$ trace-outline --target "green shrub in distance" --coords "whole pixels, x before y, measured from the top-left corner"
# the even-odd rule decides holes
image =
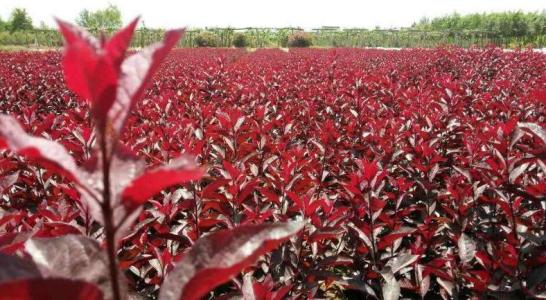
[[[247,36],[243,33],[239,33],[235,33],[235,34],[233,38],[233,46],[239,48],[243,48],[248,47],[248,43],[249,44]]]
[[[296,32],[295,32],[288,37],[288,41],[287,46],[290,47],[297,47],[301,48],[310,47],[312,44],[312,37],[310,34],[300,31]]]
[[[220,38],[215,34],[211,32],[200,32],[195,38],[195,44],[199,47],[219,47],[220,45]]]

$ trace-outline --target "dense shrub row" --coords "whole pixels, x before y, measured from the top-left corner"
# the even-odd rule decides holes
[[[297,31],[287,36],[286,41],[282,46],[300,48],[310,47],[312,44],[312,37],[309,33]],[[206,31],[198,34],[195,38],[195,43],[197,47],[218,47],[222,44],[219,36],[211,32],[206,32]],[[244,48],[249,46],[249,37],[245,33],[240,32],[233,34],[232,41],[232,45],[237,48]]]

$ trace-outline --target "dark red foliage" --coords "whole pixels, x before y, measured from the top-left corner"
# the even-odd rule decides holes
[[[157,297],[159,288],[178,262],[183,263],[201,237],[211,237],[218,232],[293,220],[305,220],[303,229],[279,247],[257,258],[256,264],[234,272],[235,278],[208,293],[208,297],[242,296],[263,299],[349,297],[395,299],[399,297],[468,298],[473,296],[531,298],[546,295],[546,133],[546,108],[543,95],[546,88],[546,55],[532,52],[508,52],[493,49],[415,49],[396,51],[347,49],[260,50],[250,53],[237,49],[174,50],[167,58],[156,74],[145,88],[132,90],[126,103],[109,111],[113,132],[121,134],[121,142],[142,160],[125,159],[121,164],[163,173],[157,189],[138,188],[149,183],[146,177],[129,176],[133,185],[123,184],[119,191],[128,206],[144,204],[126,234],[120,238],[119,263],[132,291],[148,297]],[[26,133],[62,143],[78,166],[92,165],[98,133],[90,119],[94,107],[67,90],[60,67],[61,55],[55,52],[35,53],[0,53],[0,111],[16,116]],[[0,159],[3,196],[0,214],[0,252],[23,255],[29,238],[63,236],[74,232],[102,241],[100,221],[81,208],[83,200],[70,177],[4,151]],[[187,181],[196,177],[161,170],[160,166],[184,155],[195,156],[205,175],[198,181]],[[111,112],[135,106],[130,114]],[[174,186],[168,181],[179,175]]]
[[[0,287],[1,291],[0,295],[0,299],[5,300],[48,300],[69,299],[92,300],[102,300],[103,298],[101,291],[96,287],[89,283],[81,281],[76,281],[65,279],[25,279],[4,283],[0,283]]]

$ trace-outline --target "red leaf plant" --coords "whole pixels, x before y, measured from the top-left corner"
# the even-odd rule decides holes
[[[84,76],[85,80],[62,78],[66,57],[57,52],[0,52],[0,111],[13,117],[2,117],[1,142],[0,163],[0,284],[65,278],[94,285],[105,299],[114,298],[106,235],[113,236],[104,216],[104,166],[109,167],[109,200],[121,298],[141,297],[174,299],[195,297],[230,299],[391,299],[544,298],[546,294],[546,136],[546,105],[546,55],[531,51],[505,51],[496,48],[474,49],[442,48],[392,51],[373,49],[261,49],[250,52],[240,49],[178,49],[171,52],[159,68],[151,63],[166,41],[141,54],[121,55],[128,40],[126,34],[115,35],[117,40],[86,41],[88,36],[67,25],[79,50],[71,54],[79,59],[70,76]],[[100,78],[83,66],[113,74],[118,79]],[[103,96],[115,90],[115,99]],[[121,90],[129,82],[139,83]],[[78,58],[88,52],[91,58]]]
[[[81,28],[63,21],[57,21],[66,43],[62,65],[67,86],[81,99],[89,103],[98,141],[89,151],[89,158],[79,166],[63,145],[49,139],[29,135],[13,116],[0,115],[0,129],[1,145],[73,182],[82,197],[78,202],[82,211],[103,226],[104,248],[91,237],[69,234],[51,238],[37,237],[23,239],[24,251],[31,261],[26,262],[14,256],[2,256],[0,299],[127,299],[129,295],[124,279],[120,276],[117,257],[120,240],[140,213],[145,202],[166,188],[201,179],[205,171],[189,155],[181,155],[164,166],[146,169],[146,163],[120,142],[128,115],[151,83],[152,77],[164,59],[183,34],[183,30],[168,31],[162,41],[126,57],[138,18],[108,39],[102,37],[98,40]],[[165,283],[160,299],[196,299],[218,285],[228,280],[263,254],[275,248],[300,230],[303,223],[274,223],[258,225],[247,225],[205,236],[198,240]],[[16,181],[16,176],[3,179],[2,189],[6,189]],[[81,232],[75,227],[73,231],[69,226],[64,229],[65,234]],[[47,207],[41,211],[48,216]],[[188,283],[192,285],[191,289],[185,288]]]

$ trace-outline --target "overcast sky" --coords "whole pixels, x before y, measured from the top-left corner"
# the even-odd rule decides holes
[[[26,8],[37,26],[42,21],[49,25],[53,25],[53,15],[72,22],[83,8],[92,10],[106,7],[110,2],[121,9],[125,23],[139,14],[143,19],[147,27],[161,27],[165,28],[186,27],[224,26],[243,27],[249,26],[260,27],[300,26],[308,29],[323,26],[360,27],[396,27],[409,26],[424,16],[432,17],[445,15],[456,11],[461,13],[515,10],[530,11],[540,11],[546,8],[546,1],[542,0],[379,0],[372,1],[356,0],[339,0],[333,1],[311,0],[180,0],[57,0],[0,0],[0,14],[4,20],[9,19],[9,14],[14,7]]]

